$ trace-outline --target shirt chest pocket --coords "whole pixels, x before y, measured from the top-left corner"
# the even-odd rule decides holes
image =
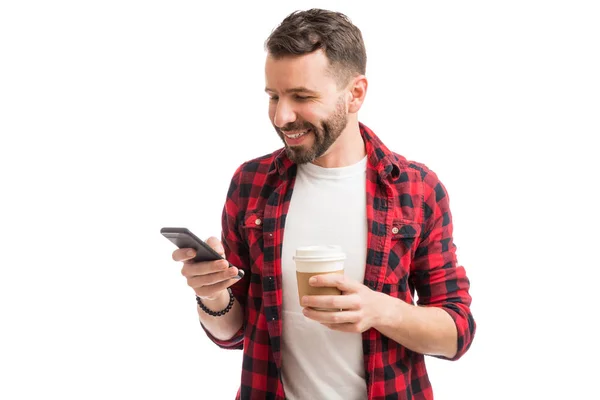
[[[245,214],[242,224],[241,232],[247,246],[253,272],[260,272],[255,270],[258,266],[262,267],[262,263],[264,255],[263,228],[264,221],[263,220],[263,211],[250,211]]]
[[[400,292],[408,293],[408,281],[410,270],[410,266],[412,262],[419,242],[419,238],[421,231],[421,226],[420,224],[403,220],[395,220],[392,226],[391,235],[391,242],[389,255],[384,283],[385,286],[384,291],[397,298]]]

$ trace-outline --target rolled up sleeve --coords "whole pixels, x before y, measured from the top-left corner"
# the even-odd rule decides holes
[[[243,348],[244,331],[244,327],[240,328],[232,338],[227,340],[220,340],[216,338],[205,328],[203,324],[201,325],[206,334],[209,339],[219,347],[224,349],[237,350],[242,350]]]

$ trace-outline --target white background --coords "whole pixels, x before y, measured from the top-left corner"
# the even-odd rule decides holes
[[[459,260],[468,270],[478,331],[471,350],[457,363],[427,358],[436,399],[600,399],[596,384],[598,348],[597,308],[598,244],[598,145],[600,100],[599,13],[593,1],[414,2],[383,6],[375,2],[290,1],[249,2],[123,1],[3,1],[0,6],[0,399],[233,399],[239,383],[242,352],[221,350],[208,341],[198,324],[194,298],[171,255],[174,247],[158,233],[162,226],[186,226],[203,238],[220,235],[220,215],[231,175],[241,162],[281,147],[268,119],[264,80],[264,39],[289,12],[316,6],[344,12],[361,28],[367,46],[369,91],[359,119],[373,129],[391,149],[432,168],[449,190]]]

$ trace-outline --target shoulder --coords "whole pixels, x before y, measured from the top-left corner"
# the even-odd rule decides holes
[[[263,200],[269,197],[272,191],[278,186],[281,181],[280,173],[278,171],[283,163],[282,159],[285,158],[285,150],[282,148],[268,154],[263,155],[244,162],[237,167],[231,179],[227,197],[235,201],[239,207],[258,207]]]
[[[408,213],[412,210],[417,209],[421,210],[422,214],[419,219],[426,221],[430,221],[432,216],[442,216],[445,220],[449,218],[449,197],[446,188],[436,173],[424,163],[408,159],[393,152],[394,157],[397,157],[397,163],[400,172],[399,176],[394,182],[395,188],[400,194],[400,206],[409,206],[409,210],[405,208],[404,212]]]
[[[275,168],[276,160],[281,157],[281,153],[285,150],[279,149],[273,152],[248,160],[239,165],[236,170],[233,178],[239,182],[246,180],[249,178],[253,181],[256,176],[265,176]]]
[[[400,180],[408,180],[421,183],[427,187],[435,188],[440,182],[437,174],[423,162],[416,161],[407,159],[407,158],[397,153],[391,152],[392,156],[400,171]]]

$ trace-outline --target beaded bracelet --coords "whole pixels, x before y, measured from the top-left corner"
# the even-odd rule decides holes
[[[206,313],[212,316],[220,316],[224,315],[230,311],[233,306],[234,302],[234,297],[232,292],[230,288],[227,288],[230,298],[230,300],[228,306],[224,309],[220,311],[216,312],[209,309],[202,303],[201,298],[196,295],[196,300],[200,308]]]

